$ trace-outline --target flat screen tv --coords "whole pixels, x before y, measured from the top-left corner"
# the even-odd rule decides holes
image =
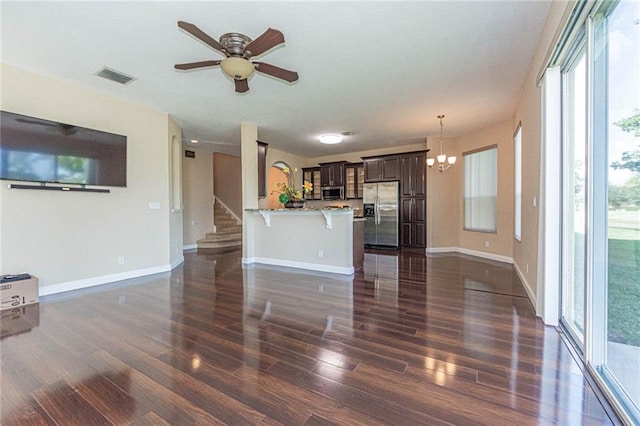
[[[0,179],[32,182],[122,187],[126,187],[127,140],[126,136],[119,135],[52,121],[6,112],[0,110]]]

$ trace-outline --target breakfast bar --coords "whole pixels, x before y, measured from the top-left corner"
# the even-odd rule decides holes
[[[243,243],[243,264],[259,263],[350,275],[362,264],[359,247],[363,246],[362,233],[357,231],[363,224],[359,222],[354,222],[353,210],[349,208],[325,208],[321,209],[245,209]]]

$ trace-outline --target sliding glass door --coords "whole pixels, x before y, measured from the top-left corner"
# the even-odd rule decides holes
[[[590,354],[592,363],[626,408],[637,414],[640,406],[640,1],[622,1],[614,7],[602,8],[600,13],[595,15],[592,26],[594,87],[593,92],[594,163],[593,246],[604,248],[601,252],[594,247],[593,270],[592,331],[594,347]]]
[[[618,2],[604,1],[593,4],[582,2],[577,4],[591,9],[582,14],[587,17],[573,29],[573,44],[562,61],[563,201],[561,324],[582,351],[586,366],[612,401],[616,409],[630,421],[640,423],[640,1],[623,0]]]

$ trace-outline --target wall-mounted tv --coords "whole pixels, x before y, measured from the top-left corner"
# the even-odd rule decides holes
[[[126,187],[127,141],[126,136],[109,133],[72,125],[11,113],[0,110],[0,179],[32,182],[122,187]]]

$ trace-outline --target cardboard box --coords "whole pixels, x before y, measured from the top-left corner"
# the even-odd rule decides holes
[[[39,302],[39,289],[38,278],[32,275],[31,278],[20,280],[0,283],[0,311],[7,309],[10,309]]]
[[[39,303],[36,303],[9,309],[2,310],[0,313],[0,339],[29,331],[39,325],[39,318],[40,308]]]

